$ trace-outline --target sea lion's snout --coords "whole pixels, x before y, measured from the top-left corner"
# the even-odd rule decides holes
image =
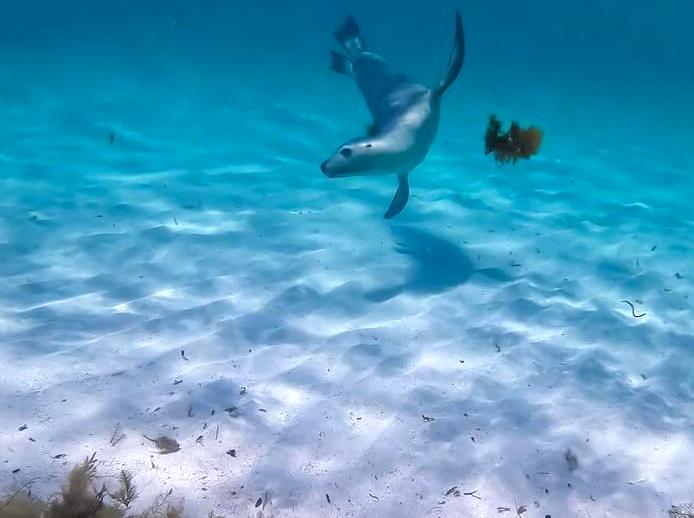
[[[329,160],[325,160],[325,161],[321,163],[320,168],[321,172],[326,176],[329,178],[333,178],[334,175],[332,173],[329,168]]]

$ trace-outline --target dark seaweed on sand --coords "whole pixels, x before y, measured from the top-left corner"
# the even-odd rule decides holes
[[[527,159],[536,154],[539,149],[543,135],[541,130],[533,126],[524,129],[519,126],[519,124],[513,121],[508,131],[502,132],[502,124],[493,113],[490,117],[484,139],[485,145],[485,154],[493,153],[497,162],[502,163],[510,162],[515,163],[519,159]]]
[[[60,491],[47,499],[36,497],[31,494],[30,483],[25,484],[11,494],[0,498],[0,518],[183,518],[183,512],[181,508],[167,502],[171,492],[160,496],[147,508],[137,514],[130,513],[129,508],[138,497],[139,493],[133,482],[133,474],[124,470],[119,473],[117,489],[112,492],[108,491],[106,484],[97,477],[97,461],[95,453],[70,471]]]

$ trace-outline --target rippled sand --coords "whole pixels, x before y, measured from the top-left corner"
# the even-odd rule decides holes
[[[316,165],[363,121],[363,112],[339,119],[345,108],[321,98],[291,98],[271,103],[252,93],[183,102],[162,91],[161,98],[126,86],[111,99],[53,98],[49,89],[7,90],[2,95],[12,101],[0,128],[6,138],[0,152],[0,404],[0,455],[3,489],[36,477],[34,493],[49,493],[72,465],[95,450],[106,475],[130,468],[145,500],[172,488],[196,517],[213,510],[232,516],[252,515],[257,498],[267,499],[265,516],[497,516],[499,508],[528,507],[528,516],[579,517],[664,516],[671,504],[691,500],[694,483],[694,377],[692,160],[683,154],[663,159],[659,147],[626,149],[608,138],[600,148],[555,122],[547,122],[547,142],[538,160],[500,169],[479,151],[484,109],[465,108],[475,94],[464,94],[444,116],[440,137],[428,160],[411,178],[412,198],[404,214],[390,223],[381,218],[396,185],[391,178],[328,181]],[[156,455],[141,434],[177,437],[183,450],[167,456]],[[108,440],[118,422],[126,436],[114,447]],[[565,450],[574,452],[579,466],[570,472]],[[335,95],[355,100],[347,85]],[[478,124],[459,124],[475,114]]]

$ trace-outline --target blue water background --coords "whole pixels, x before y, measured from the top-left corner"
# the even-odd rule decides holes
[[[694,49],[691,28],[694,4],[686,1],[349,1],[43,1],[3,2],[0,20],[0,312],[5,358],[35,374],[22,398],[51,400],[50,370],[28,368],[45,360],[69,379],[82,360],[89,375],[110,374],[109,358],[127,373],[96,398],[105,424],[94,435],[106,438],[114,421],[142,417],[142,406],[157,407],[170,387],[152,388],[150,366],[160,359],[178,360],[181,347],[200,362],[240,361],[248,379],[224,363],[218,372],[221,388],[190,389],[196,404],[228,405],[224,398],[256,375],[297,387],[318,400],[301,418],[307,427],[323,426],[323,411],[337,415],[352,400],[369,401],[420,426],[422,413],[438,413],[437,427],[415,428],[427,444],[411,446],[405,432],[390,431],[381,438],[382,467],[410,462],[399,453],[412,446],[418,465],[435,480],[417,512],[424,513],[459,477],[478,475],[529,496],[524,473],[546,471],[569,443],[588,459],[594,452],[583,431],[555,417],[566,409],[537,395],[565,394],[595,431],[631,422],[646,433],[692,441],[694,330],[691,325],[694,230],[693,133]],[[359,21],[370,46],[412,77],[429,84],[442,74],[450,53],[455,7],[464,15],[467,51],[462,75],[444,97],[440,132],[427,160],[411,175],[411,202],[391,224],[381,219],[396,186],[393,178],[326,179],[317,167],[339,143],[363,132],[370,120],[353,82],[328,70],[333,30],[349,12]],[[482,135],[489,113],[539,126],[546,132],[539,157],[502,168],[483,155]],[[640,460],[616,457],[582,465],[583,485],[574,482],[584,501],[629,492]],[[497,358],[494,343],[503,350],[499,366],[464,372],[470,397],[453,392],[450,371],[415,367],[426,354],[450,354],[453,362]],[[620,502],[662,512],[670,502],[655,501],[689,476],[670,462],[662,467],[668,477],[641,485]],[[260,458],[255,481],[276,480],[279,494],[301,500],[322,483],[299,475],[277,481],[276,461]],[[503,462],[477,453],[457,410],[475,415],[475,426],[497,438]],[[562,477],[551,483],[552,516],[571,516],[572,495]],[[297,445],[273,444],[275,458],[319,451],[306,435],[297,433]],[[161,410],[171,423],[185,414],[190,402],[183,398]],[[333,353],[332,364],[353,373],[336,383],[321,360]],[[372,478],[359,456],[344,482]],[[250,441],[271,429],[255,417],[244,437]],[[591,421],[592,410],[608,406],[614,422]],[[299,352],[310,358],[293,370],[281,363]],[[634,319],[622,299],[632,300],[648,317]],[[118,353],[92,363],[96,348]],[[345,400],[321,400],[327,393],[344,395]],[[381,516],[400,516],[394,503]],[[15,404],[16,422],[23,422],[22,405]],[[181,299],[158,296],[171,288]],[[603,474],[610,483],[591,486]],[[450,457],[448,445],[462,456]]]

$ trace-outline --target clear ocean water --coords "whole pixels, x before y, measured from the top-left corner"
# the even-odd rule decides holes
[[[30,482],[34,494],[51,496],[71,466],[95,451],[105,481],[123,468],[133,472],[143,506],[161,493],[184,501],[189,516],[406,517],[667,517],[672,508],[694,501],[694,280],[693,3],[682,0],[589,0],[577,3],[542,0],[349,0],[4,1],[0,18],[0,408],[0,490],[5,493]],[[327,179],[318,167],[344,140],[363,134],[371,118],[353,80],[329,70],[334,29],[350,14],[359,22],[368,46],[415,80],[432,85],[445,70],[452,44],[455,8],[463,14],[467,49],[462,73],[443,98],[439,132],[426,160],[411,175],[407,209],[391,221],[382,218],[397,185],[394,176]],[[484,154],[483,136],[490,113],[544,130],[541,152],[529,160],[501,166]],[[175,436],[182,450],[160,457],[141,434]],[[116,426],[125,435],[112,446]]]

